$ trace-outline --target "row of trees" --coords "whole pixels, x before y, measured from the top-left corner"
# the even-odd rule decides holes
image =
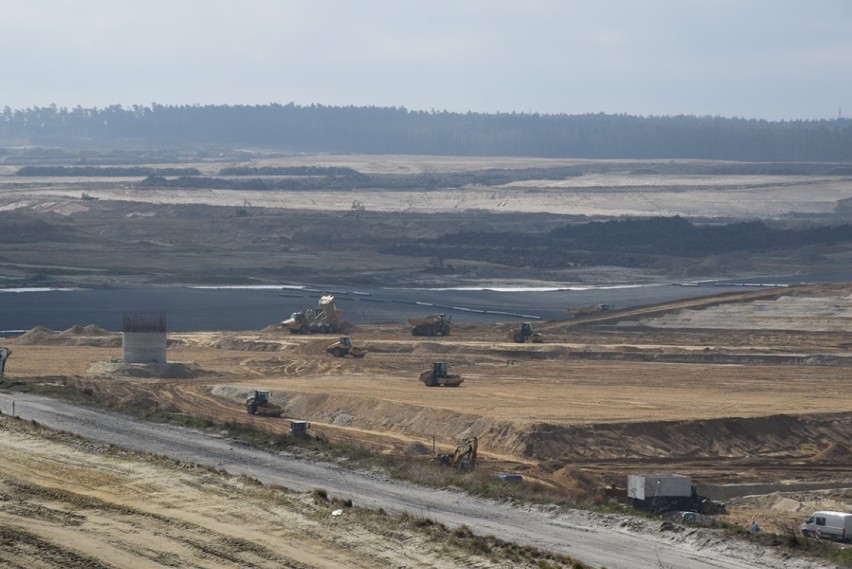
[[[85,142],[96,145],[114,143],[149,145],[247,145],[273,147],[297,152],[390,153],[448,155],[489,155],[600,158],[696,158],[747,161],[803,161],[836,162],[852,161],[852,120],[772,121],[734,118],[685,116],[660,116],[642,117],[616,114],[546,115],[535,113],[454,113],[443,111],[414,111],[393,107],[339,107],[318,105],[302,106],[294,105],[164,105],[94,108],[37,107],[15,110],[6,107],[0,115],[0,141],[39,144]]]
[[[20,176],[39,177],[51,176],[66,177],[111,177],[160,176],[200,176],[201,172],[196,168],[163,168],[120,166],[66,166],[53,165],[49,166],[26,166],[18,169],[16,175]]]

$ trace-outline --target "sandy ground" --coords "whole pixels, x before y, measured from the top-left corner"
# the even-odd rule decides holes
[[[848,380],[852,332],[825,322],[846,319],[852,307],[852,290],[843,285],[764,292],[778,297],[720,304],[712,298],[702,310],[691,300],[643,313],[605,314],[539,325],[547,340],[542,344],[515,344],[506,340],[506,330],[497,325],[461,325],[447,338],[413,338],[399,325],[359,326],[352,333],[355,343],[370,350],[364,359],[334,358],[324,352],[330,336],[293,336],[275,328],[247,333],[222,332],[170,334],[169,358],[186,364],[182,377],[162,379],[123,375],[99,362],[121,359],[119,335],[81,326],[61,333],[37,329],[6,343],[14,350],[7,369],[6,381],[51,381],[100,392],[121,403],[188,413],[220,421],[241,421],[284,434],[289,421],[246,416],[242,403],[250,388],[271,388],[274,401],[285,407],[285,416],[312,421],[314,432],[330,439],[367,445],[388,453],[405,454],[415,441],[420,447],[448,451],[464,436],[479,436],[484,468],[516,471],[574,492],[608,484],[621,486],[629,472],[674,471],[690,475],[707,489],[729,489],[748,484],[762,484],[758,493],[783,495],[786,501],[744,502],[732,508],[732,520],[741,521],[756,515],[770,528],[798,519],[821,500],[847,506],[851,453],[848,442],[852,425],[852,385]],[[465,380],[460,388],[426,388],[416,377],[433,361],[446,360]],[[766,313],[786,314],[786,329]],[[831,365],[802,365],[802,355]],[[786,499],[797,491],[796,509]]]
[[[36,513],[32,531],[48,530],[42,539],[13,527],[8,532],[22,548],[34,546],[44,566],[102,567],[102,560],[118,549],[131,549],[136,556],[131,566],[233,566],[340,567],[341,559],[360,567],[407,566],[524,567],[609,567],[621,569],[677,567],[748,569],[823,569],[829,565],[811,559],[787,556],[785,552],[746,540],[732,541],[709,529],[666,524],[657,519],[525,505],[463,497],[458,492],[434,490],[393,482],[366,472],[349,472],[345,477],[337,467],[280,454],[258,451],[197,431],[135,421],[115,414],[42,398],[21,396],[30,417],[108,443],[118,437],[131,447],[151,453],[155,448],[172,459],[131,456],[109,444],[99,446],[22,421],[0,419],[0,429],[12,439],[23,430],[27,434],[25,463],[47,460],[75,476],[56,482],[50,467],[22,481],[15,476],[15,465],[0,464],[0,481],[16,490],[12,511]],[[214,489],[228,494],[226,509],[251,529],[254,523],[295,523],[303,532],[294,544],[289,538],[270,547],[256,532],[245,537],[244,528],[221,527],[233,516],[216,511],[216,523],[206,523],[200,514],[208,511],[207,502],[220,507],[219,495],[209,499],[195,490]],[[140,563],[150,550],[123,535],[129,525],[135,534],[151,534],[156,544],[163,525],[170,526],[163,549],[180,557],[158,555],[155,563]],[[79,531],[85,556],[79,553],[77,540],[55,541],[52,529],[43,519],[61,518],[72,534]],[[113,547],[99,547],[89,538],[88,516],[101,521],[96,538],[109,541]],[[262,492],[249,479],[218,476],[215,470],[245,474],[265,483],[270,491]],[[438,561],[417,551],[425,534],[429,545],[438,544]],[[529,544],[584,560],[583,564],[517,544]],[[337,496],[349,496],[382,511],[364,511]],[[277,552],[304,543],[304,552],[289,559]],[[95,464],[99,471],[93,481],[78,459]],[[281,486],[311,493],[293,501]],[[322,526],[321,546],[315,547],[314,520]],[[127,481],[118,474],[125,463],[135,470]],[[275,538],[292,534],[276,526],[270,534]],[[192,489],[176,497],[173,488],[186,484]],[[120,520],[100,515],[101,509],[119,513]],[[186,499],[203,498],[204,504],[182,505]],[[131,485],[126,494],[116,494],[114,486]],[[278,515],[295,509],[302,519]],[[70,502],[75,516],[66,517],[65,502]],[[372,554],[352,560],[366,547]],[[385,546],[395,550],[396,556],[383,554]],[[98,501],[88,498],[95,492],[106,498]],[[137,464],[143,480],[141,486],[135,474]],[[187,535],[200,527],[204,536]],[[203,560],[198,560],[192,549],[200,549]],[[328,488],[327,498],[315,488]],[[148,468],[151,461],[166,468]],[[491,532],[509,541],[487,537]],[[110,455],[106,461],[90,454]],[[8,556],[14,562],[17,551],[11,550]],[[0,395],[5,410],[9,398]],[[251,553],[269,563],[256,562]],[[113,467],[105,478],[103,468]],[[313,512],[316,519],[303,519]],[[105,481],[112,490],[103,491]],[[385,508],[397,513],[387,516]],[[192,466],[202,461],[207,467]]]
[[[701,175],[702,171],[726,166],[682,163],[656,174],[652,163],[586,161],[583,175],[559,180],[529,180],[503,185],[469,185],[454,189],[271,191],[153,188],[140,186],[141,178],[17,177],[11,167],[0,168],[0,277],[24,279],[48,275],[69,284],[93,286],[116,285],[309,282],[413,286],[477,286],[487,282],[515,282],[519,275],[526,283],[612,284],[773,274],[834,272],[849,265],[852,254],[845,246],[824,247],[810,246],[755,254],[730,252],[705,258],[663,257],[643,267],[562,266],[536,270],[492,261],[432,258],[389,253],[388,244],[408,244],[462,231],[546,232],[570,222],[637,216],[682,216],[702,222],[764,219],[791,226],[849,222],[852,182],[843,176]],[[545,168],[581,164],[564,160],[521,160],[383,156],[307,156],[299,157],[256,157],[251,166],[347,166],[366,173],[447,173],[494,168]],[[222,162],[184,165],[214,175],[223,167],[246,165]],[[83,193],[98,200],[83,200]]]
[[[821,216],[836,214],[839,203],[852,197],[852,184],[848,178],[835,176],[728,175],[722,176],[646,173],[653,170],[654,162],[594,161],[533,159],[405,156],[300,156],[256,158],[249,166],[303,166],[348,167],[367,174],[411,174],[511,168],[547,168],[594,163],[608,171],[560,180],[531,180],[499,186],[472,186],[449,190],[409,191],[368,190],[320,191],[281,191],[187,190],[138,188],[139,178],[46,178],[14,176],[15,168],[0,166],[0,211],[37,206],[41,210],[66,215],[87,209],[90,205],[79,199],[83,192],[100,199],[163,204],[202,204],[224,206],[243,206],[328,211],[350,211],[356,202],[371,212],[456,212],[466,210],[478,211],[599,216],[674,216],[744,219],[773,219],[790,215]],[[197,168],[207,175],[216,175],[221,168],[246,165],[238,163],[201,163],[181,165]],[[647,172],[637,175],[637,168]]]
[[[412,530],[401,530],[398,518],[324,501],[312,495],[262,486],[249,479],[225,475],[212,470],[129,453],[104,445],[96,445],[68,436],[47,433],[28,424],[0,417],[0,447],[4,459],[0,472],[0,563],[3,567],[50,568],[87,567],[185,567],[208,568],[257,567],[306,569],[313,568],[346,569],[354,567],[455,568],[461,558],[468,567],[533,566],[532,562],[513,564],[494,562]]]
[[[635,471],[688,473],[700,486],[726,493],[731,520],[745,525],[754,517],[767,529],[781,531],[821,506],[850,510],[852,417],[852,330],[852,288],[839,286],[700,305],[682,303],[660,309],[537,324],[547,342],[521,345],[507,341],[507,326],[463,325],[446,338],[414,338],[400,325],[358,326],[352,338],[371,352],[362,360],[331,358],[324,349],[335,338],[291,336],[275,328],[246,333],[227,332],[170,334],[169,359],[186,364],[175,377],[160,378],[103,364],[122,357],[118,334],[80,327],[60,332],[36,329],[3,343],[12,348],[4,385],[47,383],[94,392],[118,404],[249,424],[283,434],[290,421],[246,416],[242,402],[251,388],[268,387],[288,418],[309,419],[316,434],[401,456],[414,447],[450,451],[463,436],[479,435],[483,470],[511,470],[579,496],[610,490],[623,498],[626,475]],[[0,491],[0,566],[83,566],[488,567],[500,564],[438,546],[416,533],[396,531],[367,513],[330,518],[327,504],[198,469],[146,459],[5,425],[0,441],[3,457]],[[119,199],[123,219],[157,217],[145,204],[195,204],[275,208],[298,218],[299,211],[350,212],[356,200],[369,211],[426,213],[472,211],[585,215],[675,215],[738,219],[847,219],[852,183],[844,177],[632,175],[633,164],[613,164],[611,172],[557,181],[533,181],[500,186],[412,192],[266,192],[142,190],[133,179],[20,179],[10,167],[0,167],[0,210],[60,220]],[[178,239],[183,219],[161,229],[162,243],[145,232],[129,250],[120,218],[117,227],[91,225],[105,239],[95,250],[64,242],[8,244],[2,250],[10,267],[86,268],[91,259],[112,251],[134,263],[149,258],[153,273],[196,264],[210,254],[206,237],[197,243]],[[350,166],[363,172],[396,173],[560,166],[572,161],[339,156],[256,159],[250,164]],[[460,388],[426,388],[416,378],[432,361],[445,361],[465,379]],[[244,251],[233,253],[252,267],[269,260],[267,251],[249,237]],[[365,260],[344,252],[337,270],[358,271]],[[412,259],[374,259],[376,271],[391,271]],[[848,251],[825,251],[826,266],[844,265]],[[291,251],[281,263],[314,260],[314,251]],[[231,164],[198,164],[209,175]],[[82,191],[103,201],[81,201]],[[210,235],[230,242],[236,235]]]

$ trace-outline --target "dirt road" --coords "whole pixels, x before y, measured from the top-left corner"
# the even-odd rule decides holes
[[[237,446],[233,442],[194,431],[169,426],[139,422],[121,415],[85,408],[37,396],[1,394],[0,407],[5,414],[11,413],[13,398],[18,416],[97,441],[147,453],[162,455],[184,462],[206,465],[237,475],[249,476],[269,485],[281,485],[301,492],[323,487],[330,495],[351,499],[356,505],[404,512],[438,521],[452,527],[465,525],[477,533],[565,554],[593,565],[626,569],[672,567],[749,569],[814,567],[814,563],[779,558],[774,552],[754,546],[722,541],[702,529],[683,532],[661,532],[659,522],[577,511],[568,512],[531,508],[524,509],[465,496],[455,492],[430,490],[360,472],[346,471],[331,465],[301,461],[285,454],[271,454]],[[334,563],[318,559],[304,567],[332,567]],[[50,462],[65,460],[54,451],[48,452]],[[65,479],[63,491],[73,491],[74,482]],[[36,481],[45,474],[25,469]],[[7,464],[3,467],[4,477],[13,466]],[[4,437],[2,444],[8,446],[10,438]]]

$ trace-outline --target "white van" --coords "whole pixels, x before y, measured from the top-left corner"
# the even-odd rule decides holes
[[[809,536],[826,539],[830,539],[842,541],[852,541],[852,513],[848,513],[829,511],[817,511],[811,515],[809,519],[801,526],[801,531],[804,536]]]

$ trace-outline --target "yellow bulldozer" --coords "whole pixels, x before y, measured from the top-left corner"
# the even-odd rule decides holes
[[[353,345],[351,337],[347,336],[342,336],[340,340],[330,345],[326,348],[326,352],[336,357],[345,357],[347,354],[355,358],[363,358],[367,353],[367,349]]]
[[[520,326],[509,331],[508,335],[508,339],[517,343],[524,343],[528,340],[534,343],[541,343],[545,340],[541,334],[533,331],[531,323],[525,322]]]
[[[256,389],[251,391],[245,403],[247,413],[251,415],[258,415],[274,417],[280,417],[283,412],[283,408],[270,402],[270,390],[265,390]]]
[[[420,374],[420,381],[424,383],[427,387],[443,386],[450,387],[458,387],[464,381],[460,375],[448,373],[448,362],[434,362],[431,367]]]
[[[442,464],[456,468],[463,471],[471,471],[475,469],[477,457],[478,445],[478,437],[467,437],[457,447],[453,453],[440,454],[434,459]]]

